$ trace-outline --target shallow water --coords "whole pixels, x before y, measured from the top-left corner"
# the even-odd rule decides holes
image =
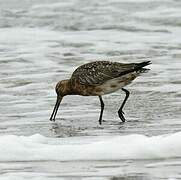
[[[157,0],[126,0],[84,1],[76,0],[60,1],[24,0],[20,3],[16,0],[0,0],[0,112],[0,143],[2,148],[4,136],[11,143],[3,145],[2,151],[6,154],[3,150],[16,148],[6,156],[11,159],[0,158],[1,179],[25,179],[29,178],[36,179],[74,179],[97,180],[108,179],[112,180],[133,179],[181,179],[180,168],[181,163],[180,154],[174,154],[171,147],[176,150],[181,147],[175,138],[175,133],[181,131],[181,59],[181,2],[174,0],[161,1]],[[124,92],[120,91],[103,97],[106,105],[104,113],[104,120],[103,125],[99,127],[98,120],[100,109],[99,99],[95,97],[68,96],[64,98],[58,113],[57,120],[54,124],[49,120],[56,98],[54,87],[57,81],[70,77],[73,70],[81,64],[95,60],[101,60],[105,58],[121,62],[139,62],[145,60],[151,60],[150,71],[137,79],[126,88],[132,92],[125,108],[127,122],[122,125],[117,115],[117,111],[124,97]],[[17,152],[22,153],[29,148],[28,143],[32,137],[40,143],[34,147],[37,152],[41,154],[43,150],[36,147],[43,145],[38,140],[39,136],[34,134],[41,134],[42,138],[51,137],[48,143],[44,142],[45,148],[57,141],[61,148],[61,143],[77,143],[83,148],[85,143],[90,144],[90,148],[97,148],[91,142],[104,142],[112,138],[128,138],[130,134],[137,143],[138,134],[156,138],[163,134],[173,135],[173,143],[169,143],[162,149],[153,147],[162,154],[164,149],[168,150],[168,157],[152,156],[145,149],[146,157],[135,159],[127,153],[127,158],[121,160],[119,152],[116,160],[109,157],[105,158],[104,154],[107,147],[103,145],[103,155],[94,154],[96,158],[73,161],[61,161],[62,154],[57,150],[57,159],[46,158],[42,160],[32,159],[27,160],[28,153],[19,160]],[[17,140],[22,136],[29,136],[23,142]],[[144,145],[151,146],[151,140]],[[45,152],[44,157],[48,157],[49,153]],[[9,135],[16,135],[13,140]],[[19,144],[13,145],[14,139]],[[27,143],[27,147],[21,146]],[[71,146],[69,151],[75,148]],[[34,156],[33,152],[28,155]]]

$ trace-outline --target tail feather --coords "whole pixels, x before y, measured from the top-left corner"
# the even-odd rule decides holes
[[[135,69],[139,69],[146,66],[151,64],[151,61],[145,61],[141,63],[137,63],[135,67]]]
[[[120,76],[133,72],[138,71],[140,73],[146,72],[150,69],[142,68],[144,67],[151,64],[151,61],[145,61],[141,63],[136,63],[134,67],[131,69],[124,71],[119,74]]]

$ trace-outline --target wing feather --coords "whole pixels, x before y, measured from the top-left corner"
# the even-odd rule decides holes
[[[93,62],[85,64],[77,68],[73,73],[71,78],[72,80],[74,79],[78,80],[81,84],[88,85],[100,85],[111,79],[113,79],[119,77],[122,72],[127,71],[134,68],[136,63],[124,64],[116,62],[102,61],[95,61],[97,62]]]

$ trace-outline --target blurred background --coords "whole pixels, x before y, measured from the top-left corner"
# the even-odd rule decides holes
[[[109,136],[133,134],[141,134],[149,136],[171,133],[174,133],[181,130],[181,37],[181,1],[177,0],[106,0],[102,1],[92,0],[91,1],[85,0],[24,0],[20,1],[16,0],[0,0],[0,134],[31,135],[38,133],[50,137],[66,137]],[[56,123],[51,123],[49,119],[55,103],[56,97],[54,90],[55,85],[59,81],[70,77],[72,73],[79,65],[96,60],[104,60],[104,59],[121,62],[139,62],[147,60],[151,60],[152,64],[148,73],[136,79],[132,84],[127,87],[131,94],[125,108],[127,122],[123,124],[120,123],[117,113],[125,94],[121,91],[103,97],[105,101],[104,122],[102,126],[99,126],[98,121],[100,109],[99,99],[96,97],[91,97],[69,96],[65,97],[59,109]],[[133,178],[128,172],[127,178]],[[163,172],[157,176],[163,178]]]

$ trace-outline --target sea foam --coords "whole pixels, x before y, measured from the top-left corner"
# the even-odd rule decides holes
[[[110,160],[133,159],[153,159],[168,158],[181,157],[181,131],[176,133],[172,134],[149,137],[142,135],[136,134],[121,136],[117,136],[105,138],[105,137],[100,140],[90,141],[91,138],[87,141],[85,137],[85,142],[76,140],[75,142],[74,138],[60,138],[58,139],[45,137],[41,135],[37,134],[28,137],[24,136],[9,135],[1,136],[0,139],[0,161],[16,161],[51,160],[65,161],[86,160]]]

